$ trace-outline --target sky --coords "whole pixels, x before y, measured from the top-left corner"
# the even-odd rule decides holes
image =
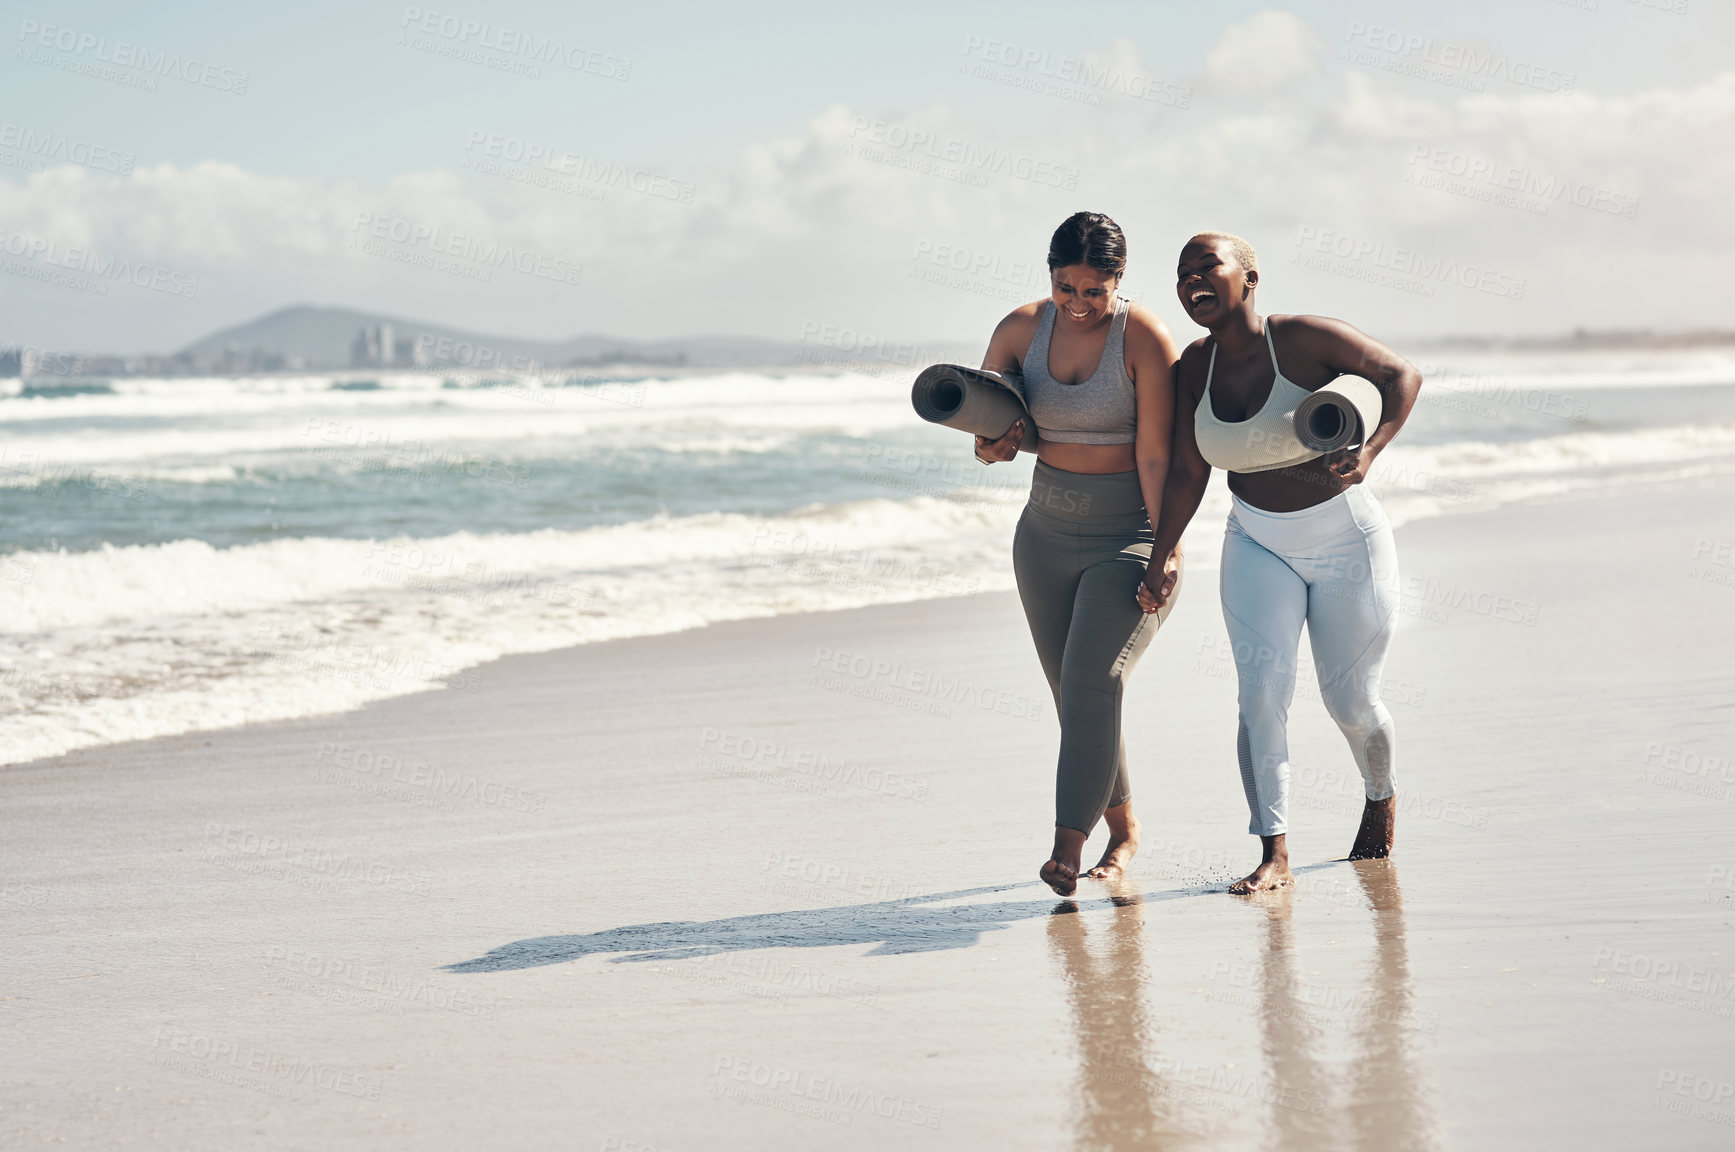
[[[592,333],[644,339],[723,333],[791,341],[829,331],[846,341],[980,343],[1013,305],[1046,295],[1046,240],[1072,211],[1105,211],[1126,230],[1131,258],[1124,287],[1188,340],[1197,334],[1174,300],[1173,268],[1181,243],[1201,228],[1240,232],[1260,251],[1263,311],[1333,314],[1392,340],[1455,334],[1540,335],[1587,328],[1727,328],[1735,293],[1720,273],[1735,236],[1727,194],[1735,174],[1735,5],[1718,0],[1323,0],[1317,3],[874,4],[475,3],[87,4],[22,0],[0,22],[0,343],[92,353],[170,352],[215,330],[293,303],[353,307],[485,332],[554,339]]]

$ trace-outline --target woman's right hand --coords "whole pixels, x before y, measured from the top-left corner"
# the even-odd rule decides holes
[[[1016,458],[1025,433],[1025,421],[1020,417],[999,439],[991,440],[979,435],[975,437],[975,450],[977,458],[985,463],[997,461],[1006,462]]]

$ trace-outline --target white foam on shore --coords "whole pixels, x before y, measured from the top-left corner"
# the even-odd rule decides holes
[[[1735,468],[1735,425],[1688,425],[1621,432],[1578,433],[1515,443],[1463,442],[1441,445],[1407,446],[1399,442],[1382,454],[1369,481],[1396,523],[1459,511],[1469,511],[1615,485],[1723,473]]]
[[[694,412],[737,412],[741,421],[803,422],[826,419],[840,406],[894,406],[898,419],[908,421],[908,380],[852,373],[771,375],[743,372],[672,378],[651,376],[593,375],[576,370],[545,376],[384,376],[364,382],[379,387],[354,391],[356,381],[330,378],[200,378],[184,380],[116,380],[107,392],[75,392],[63,395],[0,396],[0,422],[17,423],[98,419],[110,420],[267,417],[308,410],[324,414],[426,412],[433,406],[472,413],[513,412],[544,416],[551,414],[615,414],[624,419],[690,418]]]
[[[448,682],[462,688],[477,681],[466,669],[503,655],[687,629],[726,620],[861,606],[1012,587],[1005,542],[1019,503],[1005,492],[956,499],[873,500],[768,518],[720,513],[583,530],[372,541],[298,538],[217,550],[199,540],[68,553],[13,553],[0,566],[0,618],[17,641],[0,664],[0,762],[19,762],[101,743],[330,712]]]
[[[456,458],[510,461],[583,459],[601,452],[643,451],[698,456],[761,455],[785,450],[805,436],[859,436],[910,428],[907,385],[861,374],[765,376],[749,372],[672,379],[605,379],[580,387],[559,386],[560,377],[498,381],[501,386],[445,388],[439,378],[407,375],[376,391],[332,390],[327,379],[264,379],[116,382],[129,390],[108,394],[0,399],[0,424],[15,434],[0,452],[0,485],[27,488],[87,474],[126,482],[157,481],[181,484],[227,484],[248,468],[291,473],[313,469],[355,472],[413,468]]]
[[[1628,351],[1597,351],[1429,350],[1408,356],[1424,373],[1429,384],[1469,388],[1485,394],[1540,391],[1561,392],[1596,391],[1601,389],[1724,386],[1735,383],[1735,349],[1726,346],[1691,349],[1636,349]]]
[[[1011,589],[1009,542],[1022,499],[1006,489],[960,489],[949,499],[872,500],[769,517],[717,513],[582,530],[390,540],[292,539],[220,549],[196,540],[90,551],[13,553],[0,566],[0,619],[16,641],[0,670],[0,762],[18,762],[109,742],[337,711],[446,683],[461,690],[478,682],[475,666],[503,655],[687,629],[721,621]],[[1396,522],[1672,475],[1735,472],[1735,428],[1686,428],[1615,435],[1582,434],[1516,446],[1392,449],[1381,460],[1372,482]],[[1219,479],[1187,535],[1190,568],[1214,568],[1229,496]]]

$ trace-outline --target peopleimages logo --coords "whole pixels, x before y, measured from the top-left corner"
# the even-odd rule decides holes
[[[131,154],[83,140],[45,131],[41,132],[10,122],[0,123],[0,149],[10,150],[29,161],[31,170],[41,171],[48,162],[77,164],[95,171],[129,175],[134,171],[135,157]]]
[[[928,1103],[859,1084],[816,1075],[810,1071],[770,1065],[744,1056],[725,1053],[718,1055],[713,1071],[716,1082],[709,1094],[778,1108],[785,1111],[802,1112],[799,1106],[814,1102],[829,1108],[815,1115],[848,1127],[856,1115],[869,1115],[931,1129],[940,1129],[945,1111]],[[744,1090],[747,1086],[763,1091],[761,1097]],[[730,1090],[729,1080],[739,1083],[743,1090]]]
[[[848,135],[861,138],[869,145],[917,154],[973,172],[1006,175],[1043,185],[1069,190],[1076,189],[1079,173],[1077,168],[994,147],[984,147],[965,139],[856,115],[852,120]]]
[[[1346,36],[1345,57],[1356,63],[1433,80],[1453,79],[1470,91],[1482,92],[1486,81],[1502,81],[1551,93],[1571,93],[1576,86],[1576,74],[1518,59],[1501,52],[1397,29],[1351,21]]]
[[[419,250],[430,259],[452,258],[473,271],[483,271],[487,268],[505,268],[519,273],[570,285],[579,284],[583,266],[561,257],[484,240],[476,236],[453,232],[422,222],[358,210],[352,230],[356,235],[353,240],[395,244],[411,252]],[[390,254],[390,248],[369,254]]]
[[[561,41],[545,35],[505,27],[453,14],[406,6],[400,25],[407,33],[436,38],[451,45],[495,53],[516,63],[553,64],[575,71],[624,82],[630,78],[632,60],[609,52]],[[410,47],[428,51],[435,41],[408,43]]]
[[[971,277],[995,281],[1018,288],[1020,300],[1026,288],[1046,287],[1050,279],[1048,269],[1039,262],[1026,259],[1009,259],[999,255],[955,244],[919,239],[915,245],[913,259],[917,264],[926,263]]]
[[[80,59],[143,73],[149,77],[178,79],[187,83],[239,95],[247,93],[249,73],[169,52],[151,49],[123,40],[111,42],[108,37],[22,19],[17,39],[27,47],[52,50]],[[51,61],[32,58],[32,62],[47,63]],[[155,90],[154,81],[149,81],[150,90]]]
[[[1006,69],[1027,72],[1063,85],[1079,87],[1183,109],[1190,107],[1192,92],[1190,87],[1165,81],[1151,74],[1106,63],[1096,63],[1087,57],[1055,56],[1045,48],[1030,47],[979,35],[967,35],[963,50],[964,56]],[[1098,103],[1100,98],[1092,98],[1088,103]]]
[[[167,1025],[159,1027],[153,1045],[153,1063],[169,1066],[176,1070],[246,1087],[281,1087],[310,1086],[365,1100],[378,1100],[383,1084],[381,1078],[365,1076],[347,1069],[270,1050],[250,1047],[231,1040],[188,1032]],[[261,1078],[236,1080],[223,1076],[206,1076],[198,1070],[204,1065],[221,1066],[239,1073],[257,1073]],[[191,1058],[176,1067],[172,1056]]]
[[[1295,243],[1301,250],[1409,278],[1420,283],[1452,283],[1461,287],[1518,300],[1524,297],[1526,280],[1479,265],[1430,255],[1412,248],[1395,246],[1346,233],[1303,226]]]
[[[103,288],[101,282],[126,283],[139,287],[187,298],[198,297],[200,278],[154,264],[101,253],[87,247],[62,245],[60,241],[0,230],[0,253],[94,278],[90,283]]]
[[[472,169],[495,175],[507,175],[507,170],[490,170],[487,160],[524,168],[538,168],[550,174],[611,187],[623,186],[634,192],[688,204],[692,203],[695,189],[692,181],[679,179],[617,162],[570,152],[553,145],[476,129],[469,131],[465,147],[467,152],[480,154],[481,160],[466,163]]]
[[[1428,176],[1440,177],[1436,182],[1444,190],[1486,200],[1506,192],[1515,198],[1514,206],[1527,206],[1525,201],[1533,201],[1545,215],[1553,204],[1563,202],[1580,208],[1631,219],[1637,216],[1640,198],[1568,178],[1545,173],[1529,167],[1509,164],[1495,159],[1420,143],[1412,148],[1409,182]]]

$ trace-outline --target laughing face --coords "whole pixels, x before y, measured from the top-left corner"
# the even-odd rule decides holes
[[[1061,267],[1051,270],[1051,298],[1060,317],[1066,322],[1088,329],[1114,313],[1118,276],[1102,272],[1087,265],[1080,264]]]
[[[1227,317],[1244,303],[1248,294],[1257,284],[1258,272],[1244,269],[1229,241],[1202,238],[1191,241],[1183,248],[1177,268],[1177,293],[1182,306],[1196,323],[1207,328]]]

